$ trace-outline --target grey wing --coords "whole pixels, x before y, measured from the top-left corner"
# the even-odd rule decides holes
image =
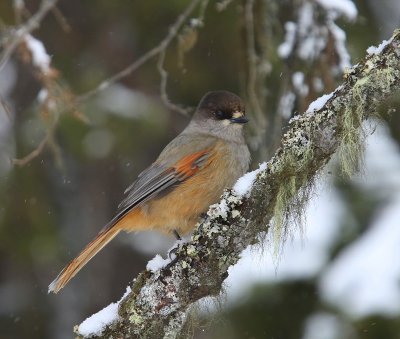
[[[126,198],[119,204],[117,213],[115,216],[101,231],[102,232],[110,228],[118,221],[128,213],[131,209],[144,203],[161,192],[179,182],[178,178],[174,173],[174,169],[162,165],[154,164],[140,174],[135,182],[125,190]]]
[[[179,167],[172,166],[183,160],[186,165],[190,165],[191,169],[201,168],[208,158],[210,154],[207,150],[216,141],[210,138],[202,139],[203,142],[190,143],[194,139],[192,135],[189,140],[186,136],[181,134],[170,143],[164,150],[157,161],[151,166],[139,174],[137,180],[125,190],[126,198],[118,205],[118,211],[115,217],[105,226],[103,230],[111,227],[132,209],[143,204],[150,199],[155,197],[178,185],[190,176],[185,172],[179,171]],[[181,149],[180,158],[171,154],[171,150],[178,146]],[[198,153],[198,156],[193,157],[193,153]],[[184,159],[190,159],[189,163]]]
[[[118,206],[118,211],[121,212],[126,208],[136,206],[149,200],[163,190],[177,183],[178,179],[173,168],[158,164],[153,164],[152,166],[140,173],[137,180],[125,190],[126,197],[124,199]]]
[[[125,209],[134,207],[144,203],[150,199],[166,191],[167,189],[179,184],[192,175],[185,172],[180,172],[178,167],[168,167],[164,165],[156,163],[141,173],[140,174],[135,182],[125,190],[126,197],[118,206],[120,213],[124,211]],[[209,157],[209,153],[205,151],[194,157],[193,161],[190,161],[190,166],[192,169],[201,168],[202,166]],[[183,157],[184,160],[189,157]]]

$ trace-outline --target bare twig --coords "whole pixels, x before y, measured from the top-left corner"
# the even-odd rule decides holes
[[[24,166],[31,161],[40,155],[45,148],[51,138],[52,132],[49,128],[47,131],[45,136],[41,141],[36,148],[27,155],[22,158],[19,159],[15,158],[12,160],[13,164],[19,166]]]
[[[13,6],[15,15],[16,23],[19,25],[21,23],[23,14],[26,9],[24,0],[13,0]]]
[[[68,22],[66,18],[63,14],[58,8],[59,7],[55,6],[54,7],[52,10],[52,12],[55,18],[59,24],[63,31],[67,33],[71,31],[71,27]]]
[[[8,40],[8,46],[4,49],[2,57],[0,61],[0,72],[4,67],[7,62],[18,46],[23,40],[25,36],[40,26],[41,22],[48,12],[53,9],[56,4],[58,0],[42,0],[40,7],[36,13],[25,23],[20,27],[16,29]]]
[[[63,101],[65,108],[61,113],[68,111],[77,112],[76,107],[80,104],[107,88],[114,83],[129,75],[153,57],[160,55],[157,66],[161,76],[161,86],[160,84],[161,97],[166,106],[187,116],[190,112],[190,108],[183,108],[174,104],[169,100],[166,89],[167,83],[167,73],[163,67],[166,50],[172,41],[177,35],[181,27],[197,6],[201,3],[200,14],[201,20],[204,16],[205,8],[209,0],[193,0],[184,11],[178,17],[174,24],[170,27],[167,35],[158,45],[143,55],[137,60],[118,73],[104,81],[94,89],[72,100]],[[18,30],[23,32],[19,38],[13,40],[13,45],[8,47],[7,54],[11,55],[16,46],[22,41],[23,35],[28,33],[36,27],[44,16],[49,10],[55,11],[54,14],[58,13],[55,5],[58,0],[43,0],[40,10],[29,20],[27,24]],[[36,148],[26,156],[20,159],[13,159],[14,165],[24,166],[39,155],[45,149],[46,145],[50,145],[52,130],[57,127],[55,124]],[[58,87],[57,82],[43,75],[41,77],[44,87],[47,91],[49,100],[44,101],[44,110],[48,112],[50,102],[57,99],[50,94]],[[76,114],[77,117],[82,119],[82,114]],[[58,152],[55,152],[55,156],[57,157]],[[4,64],[7,61],[3,59]],[[54,145],[52,149],[56,149]]]
[[[10,108],[8,104],[5,99],[4,99],[2,95],[0,95],[0,103],[4,110],[9,120],[11,120],[12,116]]]
[[[125,68],[116,74],[107,79],[102,81],[97,87],[91,90],[86,93],[79,96],[76,101],[77,104],[81,103],[96,95],[100,92],[108,88],[113,84],[128,76],[148,61],[154,57],[165,51],[172,41],[176,36],[182,26],[189,16],[194,10],[202,0],[192,0],[183,13],[181,13],[173,25],[169,29],[168,34],[156,46],[143,55],[137,60],[129,65]]]
[[[163,102],[165,106],[172,110],[176,111],[186,116],[189,116],[189,113],[194,109],[190,108],[186,108],[179,106],[175,104],[170,101],[167,92],[167,82],[168,74],[166,70],[165,70],[163,66],[165,58],[165,50],[164,50],[160,52],[159,58],[157,64],[157,68],[159,72],[161,77],[160,86],[160,95]]]
[[[165,70],[164,65],[166,50],[166,48],[159,53],[159,58],[157,64],[157,68],[161,77],[160,88],[160,95],[162,100],[166,107],[170,109],[178,112],[183,115],[188,116],[190,112],[192,112],[194,108],[186,107],[182,107],[171,102],[168,96],[167,92],[167,88],[168,72]],[[205,13],[209,0],[203,0],[200,5],[200,9],[198,18],[196,19],[197,25],[191,28],[192,30],[202,26],[203,24]],[[180,59],[182,63],[183,55]]]

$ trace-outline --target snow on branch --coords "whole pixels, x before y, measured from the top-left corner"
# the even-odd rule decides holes
[[[339,152],[343,171],[347,173],[357,168],[354,164],[358,160],[361,142],[360,131],[362,121],[375,113],[376,107],[400,89],[400,30],[398,30],[380,52],[370,54],[347,73],[342,85],[329,96],[314,105],[315,110],[311,110],[299,117],[291,120],[288,131],[283,136],[280,147],[272,158],[258,170],[239,180],[234,189],[225,192],[220,203],[210,207],[206,217],[199,224],[190,241],[178,244],[172,251],[172,260],[158,269],[144,271],[131,283],[131,291],[119,304],[117,317],[109,324],[101,326],[99,331],[86,336],[77,326],[76,331],[79,338],[177,338],[184,327],[192,304],[204,297],[219,295],[223,282],[228,275],[228,268],[239,260],[241,253],[246,247],[259,241],[261,235],[271,230],[279,241],[283,240],[292,227],[290,222],[300,219],[315,178],[334,153]]]
[[[278,106],[278,113],[285,119],[291,116],[293,110],[303,111],[309,101],[327,91],[332,91],[337,81],[346,69],[351,67],[350,55],[347,50],[346,43],[346,32],[335,22],[341,18],[351,22],[357,18],[357,8],[351,0],[339,0],[335,1],[325,0],[305,0],[293,4],[293,11],[292,18],[284,24],[285,36],[277,51],[279,56],[286,62],[291,65],[287,72],[288,83],[284,86],[284,90]]]
[[[20,44],[25,38],[29,34],[40,26],[41,22],[48,13],[50,11],[56,6],[58,0],[42,0],[39,8],[37,12],[28,20],[22,25],[15,30],[12,31],[10,35],[6,41],[4,48],[1,54],[0,65],[0,71],[1,71],[11,56]]]

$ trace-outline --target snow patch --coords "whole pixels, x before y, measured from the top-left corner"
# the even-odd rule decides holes
[[[162,256],[158,254],[155,257],[149,261],[146,266],[146,269],[154,273],[155,272],[163,268],[168,264],[171,262],[169,258],[166,259],[162,258]]]
[[[281,98],[279,103],[278,110],[279,113],[283,118],[288,119],[291,117],[293,108],[294,108],[294,105],[296,98],[295,94],[292,92],[286,92]]]
[[[343,325],[338,317],[332,314],[323,312],[318,312],[308,317],[305,326],[303,339],[321,339],[321,333],[323,333],[323,339],[334,339],[342,337],[345,329],[344,330]]]
[[[258,174],[259,173],[267,168],[267,164],[265,162],[261,164],[260,164],[259,168],[251,172],[246,173],[245,175],[238,179],[233,188],[234,191],[241,196],[248,196],[251,191],[254,182]]]
[[[295,43],[297,25],[293,22],[287,21],[284,26],[286,31],[285,36],[285,41],[281,44],[279,46],[277,51],[279,56],[284,59],[288,58],[292,51]]]
[[[307,113],[309,113],[320,110],[332,96],[334,92],[331,92],[333,93],[323,95],[312,102],[310,104],[306,112]]]
[[[342,86],[338,86],[334,91],[328,94],[323,95],[312,102],[310,104],[307,110],[306,109],[306,113],[312,113],[321,109],[326,103],[334,94],[334,93],[342,88]]]
[[[329,28],[334,38],[335,42],[335,49],[339,57],[339,71],[343,72],[346,68],[350,68],[351,66],[351,58],[349,52],[347,51],[346,44],[346,33],[338,26],[333,22],[329,23]]]
[[[341,306],[352,315],[365,316],[369,314],[379,313],[397,315],[400,311],[400,304],[393,301],[400,300],[400,292],[398,284],[400,276],[400,267],[394,264],[394,258],[399,251],[400,229],[398,221],[400,217],[400,195],[396,200],[384,208],[371,228],[339,256],[327,271],[321,282],[320,287],[325,299],[334,304]]]
[[[28,49],[29,49],[32,55],[32,61],[33,65],[40,69],[43,73],[45,73],[49,72],[51,59],[49,55],[48,55],[44,46],[42,42],[32,36],[33,35],[27,34],[24,39]]]
[[[117,303],[112,303],[95,314],[89,317],[80,324],[78,328],[78,333],[86,337],[96,335],[100,335],[104,330],[107,326],[119,319],[118,310],[119,305],[124,298],[131,292],[131,288],[128,286],[125,293],[121,299]]]
[[[377,46],[371,46],[367,49],[367,53],[370,55],[377,55],[381,53],[386,46],[392,42],[392,39],[388,39],[390,40],[384,40]]]
[[[298,71],[292,74],[292,83],[298,94],[304,97],[308,94],[309,90],[308,86],[305,83],[305,78],[304,73]]]
[[[350,315],[361,317],[373,314],[384,314],[395,316],[400,313],[400,291],[399,287],[400,275],[400,266],[395,264],[399,253],[400,233],[399,221],[400,217],[400,180],[399,176],[400,164],[399,147],[391,137],[387,126],[374,126],[376,132],[368,137],[365,158],[365,178],[356,178],[357,185],[362,185],[365,189],[389,198],[376,214],[370,227],[355,241],[344,250],[326,270],[319,284],[324,299],[346,311]]]
[[[37,99],[39,102],[40,103],[44,103],[47,99],[49,95],[48,90],[43,88],[39,91],[37,98]]]
[[[335,18],[339,16],[344,16],[348,19],[350,20],[354,20],[357,16],[358,12],[356,7],[354,3],[350,0],[316,0],[319,5],[328,11],[336,13],[335,14]]]

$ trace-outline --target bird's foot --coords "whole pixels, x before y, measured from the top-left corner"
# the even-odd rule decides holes
[[[177,230],[175,229],[171,232],[173,233],[177,240],[182,240],[182,239]]]

